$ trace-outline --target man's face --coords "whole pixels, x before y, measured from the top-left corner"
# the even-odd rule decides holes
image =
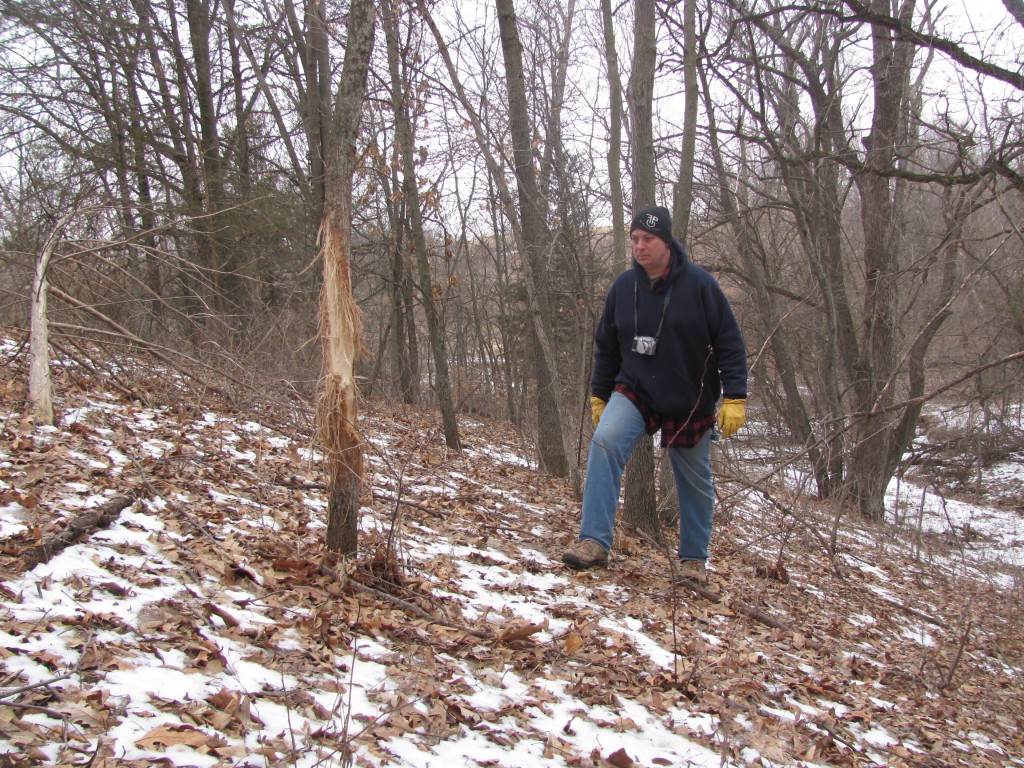
[[[670,249],[668,244],[659,237],[640,229],[634,229],[630,235],[634,258],[647,273],[649,277],[654,278],[662,276],[667,269],[670,259]]]

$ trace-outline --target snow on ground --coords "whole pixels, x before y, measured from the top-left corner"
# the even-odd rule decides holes
[[[800,629],[771,629],[740,617],[736,604],[681,597],[660,574],[669,568],[656,551],[625,536],[609,571],[579,575],[560,566],[560,547],[573,538],[578,506],[557,483],[538,476],[511,441],[482,439],[492,430],[481,424],[462,457],[448,456],[441,444],[400,448],[417,434],[416,426],[377,414],[365,420],[373,497],[361,520],[368,558],[390,539],[408,575],[400,605],[368,590],[350,592],[316,572],[326,507],[308,435],[286,433],[247,416],[125,402],[114,394],[91,390],[63,409],[57,428],[23,426],[9,401],[0,448],[0,532],[7,555],[21,555],[48,532],[46,520],[68,519],[139,486],[143,471],[152,487],[107,526],[22,573],[6,567],[0,587],[0,704],[0,764],[14,766],[71,764],[213,766],[687,766],[921,765],[934,749],[961,765],[1024,765],[1018,740],[979,711],[946,711],[942,690],[922,685],[940,659],[954,670],[948,629],[926,620],[943,606],[919,603],[901,613],[876,607],[908,600],[902,576],[852,549],[835,560],[863,581],[818,586],[826,570],[789,561],[790,576],[773,588],[743,576],[779,545],[774,531],[739,555],[721,555],[712,562],[718,583],[759,599],[759,608],[800,623]],[[974,534],[949,556],[980,569],[990,557],[1020,566],[1020,515],[942,498],[904,483],[891,489],[891,506],[932,534]],[[992,651],[964,660],[1019,695],[1019,659]],[[864,611],[827,615],[849,591]],[[719,552],[739,537],[775,521],[755,520],[752,528],[722,534]],[[761,507],[742,507],[736,516],[766,517]],[[921,658],[918,682],[901,678]],[[427,604],[436,621],[407,608]],[[981,697],[962,685],[956,695]],[[939,580],[922,568],[916,579]],[[389,584],[365,579],[372,590]],[[1008,575],[996,587],[1014,587]]]

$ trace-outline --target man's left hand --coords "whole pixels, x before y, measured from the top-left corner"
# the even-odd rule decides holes
[[[718,427],[719,431],[723,437],[727,438],[741,428],[745,421],[745,399],[739,399],[727,398],[723,400],[721,408],[718,415]]]

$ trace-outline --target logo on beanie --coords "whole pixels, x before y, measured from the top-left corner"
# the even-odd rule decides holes
[[[645,219],[646,226],[651,227],[656,227],[658,224],[658,217],[652,214],[648,214]]]

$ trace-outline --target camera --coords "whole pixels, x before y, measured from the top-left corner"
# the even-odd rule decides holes
[[[657,338],[646,336],[636,336],[633,340],[632,349],[639,354],[649,356],[654,356],[657,344]]]

